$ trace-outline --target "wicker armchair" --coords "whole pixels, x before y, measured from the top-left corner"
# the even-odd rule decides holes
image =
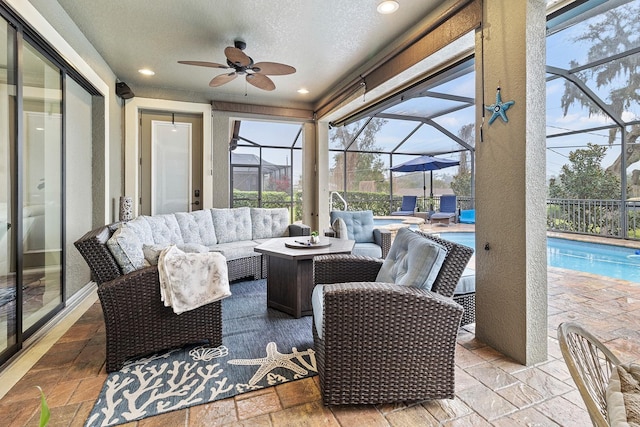
[[[606,396],[606,388],[613,368],[621,363],[616,356],[612,354],[610,350],[594,336],[577,324],[570,322],[560,323],[557,331],[560,348],[567,366],[584,402],[594,426],[601,427],[608,427]]]
[[[178,315],[169,307],[165,307],[161,300],[157,266],[149,267],[123,275],[107,247],[106,242],[112,234],[111,227],[103,226],[89,232],[74,243],[89,265],[93,278],[98,284],[98,294],[103,310],[106,334],[106,372],[118,371],[127,359],[204,340],[215,346],[222,344],[222,327],[221,302],[217,301]],[[258,255],[255,259],[255,268],[260,271],[260,259]]]
[[[314,344],[323,400],[325,405],[350,404],[371,404],[403,401],[453,398],[456,337],[463,311],[462,307],[451,299],[455,287],[474,250],[470,248],[416,231],[420,235],[443,245],[449,250],[431,291],[388,283],[374,282],[384,260],[352,255],[331,255],[316,257],[314,261],[314,284],[334,284],[323,287],[322,320],[321,337],[318,331],[316,313],[314,313]]]

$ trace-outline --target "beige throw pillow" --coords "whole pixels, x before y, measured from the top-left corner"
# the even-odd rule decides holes
[[[621,427],[636,426],[640,425],[640,365],[633,364],[622,364],[615,367],[612,374],[606,390],[607,416],[612,427],[616,426]]]

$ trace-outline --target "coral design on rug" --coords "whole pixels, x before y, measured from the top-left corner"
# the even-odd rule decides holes
[[[139,419],[147,415],[147,408],[153,406],[156,412],[166,412],[214,400],[217,396],[233,389],[233,384],[227,384],[228,378],[224,375],[219,363],[201,365],[198,360],[203,360],[199,351],[194,352],[195,360],[168,360],[172,354],[178,352],[178,349],[165,353],[137,360],[126,365],[121,371],[110,376],[105,383],[104,401],[101,411],[92,415],[87,421],[87,426],[109,426]],[[220,354],[225,354],[226,348],[210,349]]]

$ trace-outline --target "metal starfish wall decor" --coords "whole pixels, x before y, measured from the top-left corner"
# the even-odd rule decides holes
[[[502,102],[500,90],[502,89],[497,86],[496,98],[496,102],[491,105],[485,105],[485,109],[494,112],[488,122],[490,126],[498,117],[501,117],[504,122],[508,122],[506,112],[511,106],[515,104],[515,101]]]

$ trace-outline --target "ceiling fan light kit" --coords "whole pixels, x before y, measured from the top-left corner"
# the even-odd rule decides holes
[[[240,40],[236,40],[233,47],[231,46],[226,47],[224,51],[227,65],[217,63],[202,61],[177,61],[181,64],[225,69],[232,69],[231,72],[220,74],[216,76],[209,82],[209,86],[213,87],[217,87],[227,83],[233,80],[239,75],[245,75],[246,82],[262,90],[271,91],[275,89],[275,84],[267,75],[286,75],[295,73],[296,69],[291,66],[274,62],[262,62],[254,63],[253,59],[243,52],[246,47],[246,43]]]

